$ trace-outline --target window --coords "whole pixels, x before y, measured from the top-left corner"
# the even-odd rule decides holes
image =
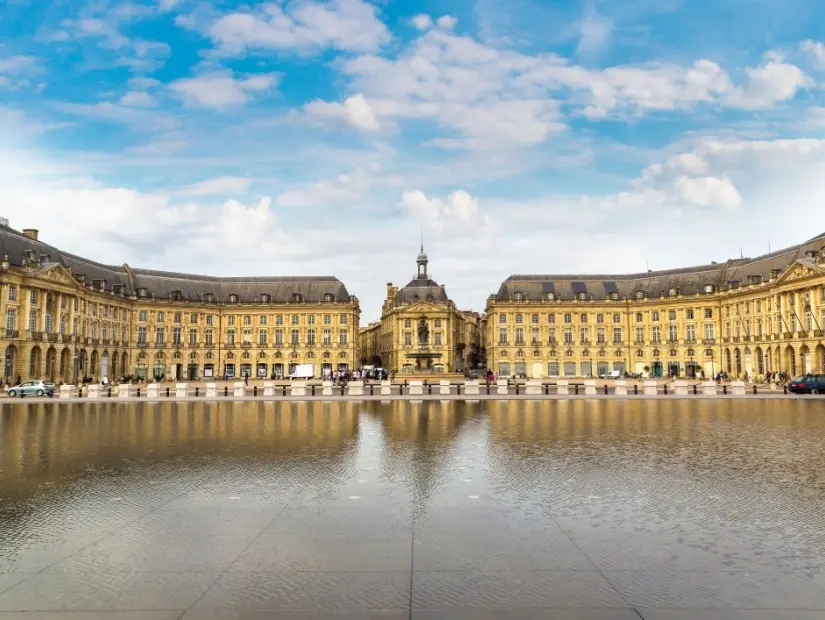
[[[339,317],[339,323],[340,325],[344,325],[348,324],[348,316],[345,314],[341,314]]]
[[[14,330],[16,323],[16,311],[13,309],[7,309],[6,326],[6,330]]]
[[[704,329],[704,335],[705,339],[710,340],[714,339],[714,328],[713,324],[705,324]]]
[[[284,324],[283,315],[276,315],[275,318],[275,324],[278,325],[282,325]]]
[[[299,343],[299,330],[297,329],[292,329],[291,332],[291,344],[296,345]]]
[[[177,312],[175,313],[174,314],[174,323],[180,324],[182,321],[182,313],[178,312]],[[106,315],[106,308],[104,308],[104,318]]]
[[[29,314],[28,329],[31,331],[37,331],[37,310],[31,310]]]
[[[658,322],[660,319],[660,313],[657,311],[653,311],[651,314],[651,320],[654,322]]]
[[[676,325],[668,325],[668,336],[669,342],[673,343],[678,340],[677,327]]]
[[[643,322],[643,314],[641,313],[636,313],[636,322],[639,323]]]
[[[670,310],[668,313],[668,320],[671,321],[675,321],[677,317],[676,316],[676,311],[674,310]]]
[[[691,342],[695,341],[696,337],[695,329],[695,325],[688,325],[686,328],[686,339],[689,341],[687,342]]]
[[[315,319],[316,319],[315,315],[310,315],[307,317],[307,321],[308,325],[315,325]]]
[[[197,324],[198,322],[198,314],[194,313],[193,312],[190,316],[190,323],[193,324]]]
[[[251,324],[251,315],[244,315],[243,318],[243,325],[246,326],[250,326]]]
[[[622,329],[620,328],[615,328],[614,326],[613,333],[613,343],[616,344],[621,344],[622,340]]]
[[[281,329],[276,329],[275,332],[275,344],[279,346],[283,344],[283,330]]]
[[[555,295],[553,292],[549,292],[548,294],[547,292],[547,300],[550,301],[554,301],[555,299]]]
[[[507,328],[500,328],[499,331],[499,345],[503,345],[507,344]]]
[[[514,300],[519,302],[524,300],[524,296],[522,292],[515,292],[514,295]]]
[[[181,328],[179,327],[174,327],[173,330],[173,344],[178,347],[181,343]]]
[[[621,323],[621,315],[618,313],[614,313],[613,316],[613,323],[616,324]]]
[[[147,320],[147,311],[143,310],[139,312],[139,321],[144,322]]]
[[[251,344],[251,340],[252,334],[251,329],[246,329],[246,328],[242,330],[242,343],[245,344]]]
[[[8,300],[11,301],[16,301],[17,297],[16,291],[16,287],[12,285],[8,287]],[[77,310],[77,299],[75,299],[75,310]]]
[[[197,334],[198,334],[196,329],[190,329],[189,332],[189,346],[192,347],[196,346],[197,342]]]
[[[550,344],[555,344],[556,340],[556,338],[555,329],[550,329],[549,332],[549,338],[548,340]]]
[[[763,334],[763,324],[761,319],[758,319],[756,324],[757,326],[757,337],[761,339],[761,338]]]
[[[534,324],[539,324],[539,314],[536,313],[531,315],[531,323]]]
[[[61,315],[60,319],[59,320],[59,333],[61,334],[65,334],[66,330],[66,317]]]
[[[657,344],[661,342],[661,332],[660,327],[656,326],[655,325],[652,329],[652,343]]]
[[[636,343],[641,344],[644,342],[644,328],[642,327],[637,327],[635,331],[635,339]]]
[[[813,315],[811,311],[810,310],[806,312],[806,331],[810,332],[811,331],[813,330]],[[45,331],[49,331],[48,329]]]
[[[503,313],[499,315],[499,323],[502,324],[506,324],[507,320],[506,319],[506,314],[503,314]]]
[[[158,327],[157,329],[156,327],[156,341],[155,341],[157,345],[161,345],[165,344],[165,328]]]
[[[121,332],[121,340],[125,345],[127,342],[127,329],[126,327],[122,327]]]
[[[694,318],[694,310],[692,309],[686,309],[686,320],[693,320]]]
[[[586,314],[581,314],[580,317],[580,323],[587,323],[588,321],[588,315]]]
[[[234,329],[230,329],[228,330],[227,331],[227,345],[232,346],[236,345],[235,344],[235,331]]]
[[[515,329],[515,343],[518,344],[523,344],[524,342],[524,332],[523,328],[519,327]]]
[[[567,344],[572,344],[573,342],[573,337],[572,328],[565,328],[564,331],[564,343]]]
[[[411,319],[406,319],[404,322],[405,329],[406,328],[411,328]]]
[[[237,304],[239,300],[239,299],[238,295],[234,294],[230,294],[229,297],[229,303],[233,304]]]
[[[534,344],[538,344],[540,337],[540,332],[539,328],[535,327],[531,329],[531,342]]]
[[[596,315],[596,322],[599,324],[603,324],[604,322],[604,314],[600,313]]]
[[[331,315],[324,315],[323,318],[323,324],[326,325],[331,325]]]
[[[36,304],[38,296],[37,297],[37,292],[35,289],[31,289],[30,292],[30,303],[32,304]]]
[[[551,324],[555,324],[555,314],[551,313],[552,314],[548,314],[548,323]]]
[[[328,347],[331,343],[331,330],[329,329],[324,329],[323,332],[323,345]]]
[[[713,313],[712,308],[705,308],[704,311],[704,317],[705,319],[709,319],[713,318]]]
[[[343,329],[339,331],[339,345],[347,345],[348,339],[348,334],[347,330]]]
[[[307,330],[307,344],[315,345],[315,330],[311,328]]]
[[[411,347],[412,345],[412,336],[411,332],[405,332],[404,335],[404,346],[407,347]]]
[[[236,322],[236,317],[233,315],[231,315],[227,317],[227,321],[228,325],[230,325],[234,326]]]
[[[597,343],[600,344],[604,344],[605,342],[605,332],[604,328],[598,328],[597,333]]]
[[[517,313],[515,316],[515,323],[517,324],[521,324],[523,321],[523,316],[521,313]]]
[[[441,346],[442,344],[442,333],[437,331],[434,335],[434,345],[437,346]]]
[[[440,328],[441,326],[441,319],[435,319],[434,323],[434,327],[436,328]]]
[[[267,316],[265,315],[260,315],[259,318],[259,325],[265,326],[266,324],[267,326]]]
[[[587,297],[587,294],[584,292],[581,292],[577,293],[577,299],[580,301],[586,301]]]
[[[564,322],[565,324],[569,324],[572,323],[572,315],[568,313],[566,314],[564,314]]]

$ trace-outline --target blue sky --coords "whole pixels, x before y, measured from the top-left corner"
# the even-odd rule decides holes
[[[624,272],[699,264],[797,243],[823,231],[825,187],[825,5],[807,0],[554,0],[405,1],[317,0],[250,2],[179,0],[6,1],[0,14],[0,202],[13,227],[38,227],[45,241],[98,260],[146,267],[221,274],[335,274],[362,300],[363,323],[378,317],[386,282],[404,284],[412,275],[422,226],[434,276],[461,307],[483,310],[486,297],[511,273]]]

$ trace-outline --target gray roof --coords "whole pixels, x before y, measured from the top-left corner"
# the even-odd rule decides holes
[[[260,302],[263,295],[268,295],[271,302],[280,303],[292,302],[294,294],[300,294],[303,302],[323,302],[327,293],[332,294],[335,301],[350,301],[351,297],[343,283],[333,276],[289,277],[278,276],[248,277],[219,277],[133,268],[126,265],[118,266],[106,265],[62,251],[40,241],[36,241],[9,227],[0,225],[0,255],[6,255],[11,265],[22,267],[31,259],[35,260],[41,267],[51,263],[59,264],[70,269],[75,276],[98,288],[102,285],[109,292],[118,289],[126,295],[138,294],[141,289],[145,289],[147,298],[170,299],[174,296],[178,299],[188,301],[203,301],[210,293],[216,302],[227,302],[230,295],[238,295],[240,302]]]
[[[783,270],[796,261],[807,259],[810,251],[825,252],[825,232],[801,244],[754,258],[731,259],[724,263],[632,274],[548,275],[513,275],[503,282],[495,298],[500,301],[513,300],[516,293],[521,293],[526,301],[546,300],[548,293],[554,293],[557,299],[572,299],[580,292],[584,292],[588,299],[600,300],[609,298],[611,293],[618,293],[620,298],[632,298],[640,291],[650,298],[668,296],[670,289],[677,289],[680,294],[691,294],[703,292],[706,285],[712,285],[718,290],[725,290],[734,286],[747,284],[752,276],[767,282],[772,273]]]
[[[396,302],[401,303],[414,303],[420,301],[426,301],[445,302],[449,300],[444,289],[433,280],[428,278],[416,278],[409,282],[406,286],[399,290],[395,297]]]

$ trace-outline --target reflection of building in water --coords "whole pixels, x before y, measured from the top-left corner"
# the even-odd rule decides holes
[[[199,457],[209,453],[267,460],[282,456],[347,458],[357,449],[358,409],[354,402],[311,403],[301,402],[216,403],[196,402],[188,403],[160,402],[156,403],[129,403],[4,405],[0,419],[0,468],[6,481],[19,477],[37,481],[38,476],[60,477],[94,464],[113,464],[125,458],[149,458],[156,461],[174,457]]]

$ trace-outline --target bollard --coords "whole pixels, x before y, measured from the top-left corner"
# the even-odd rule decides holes
[[[286,397],[286,385],[283,385],[282,388],[282,396]]]
[[[604,388],[604,395],[608,395],[608,387],[605,383]]]
[[[228,386],[225,386],[224,391],[224,396],[227,397],[228,395]]]
[[[374,394],[374,384],[370,384],[370,396],[373,396]]]
[[[727,393],[727,385],[723,385],[723,394],[726,395]]]
[[[196,386],[195,391],[195,396],[198,397],[199,395],[199,388],[200,387]]]
[[[515,391],[516,395],[519,395],[519,386],[518,382],[516,382],[515,387]]]
[[[316,386],[313,384],[311,387],[311,395],[314,396],[316,395]]]
[[[574,391],[575,395],[578,395],[579,393],[579,388],[578,384],[575,384],[574,387]]]
[[[544,393],[545,395],[549,395],[549,384],[544,384]]]
[[[256,397],[257,397],[257,386],[253,386],[253,396]],[[314,385],[313,387],[313,396],[314,394]]]
[[[170,390],[169,387],[166,387],[165,393],[166,391],[166,397],[168,398],[170,394]]]
[[[664,385],[664,394],[667,395],[668,393],[668,385],[666,382]]]
[[[786,394],[787,394],[787,385],[783,385],[783,393]]]
[[[139,386],[137,389],[137,397],[140,398],[141,394],[141,389]]]
[[[486,389],[486,394],[489,395],[490,395],[490,384],[491,383],[487,382]]]
[[[757,387],[754,383],[753,390],[753,394],[756,395],[757,395]]]
[[[638,395],[638,384],[634,384],[634,395]]]
[[[693,387],[693,394],[696,395],[697,393],[697,384],[694,384]]]
[[[345,388],[343,384],[341,386],[341,396],[345,395],[344,394],[344,390]]]
[[[431,395],[432,395],[432,386],[430,385],[425,381],[425,385],[427,386],[428,390],[428,394]]]
[[[111,388],[110,386],[107,391],[107,395],[110,399],[112,394]]]
[[[457,394],[460,395],[461,395],[461,384],[457,384]]]

